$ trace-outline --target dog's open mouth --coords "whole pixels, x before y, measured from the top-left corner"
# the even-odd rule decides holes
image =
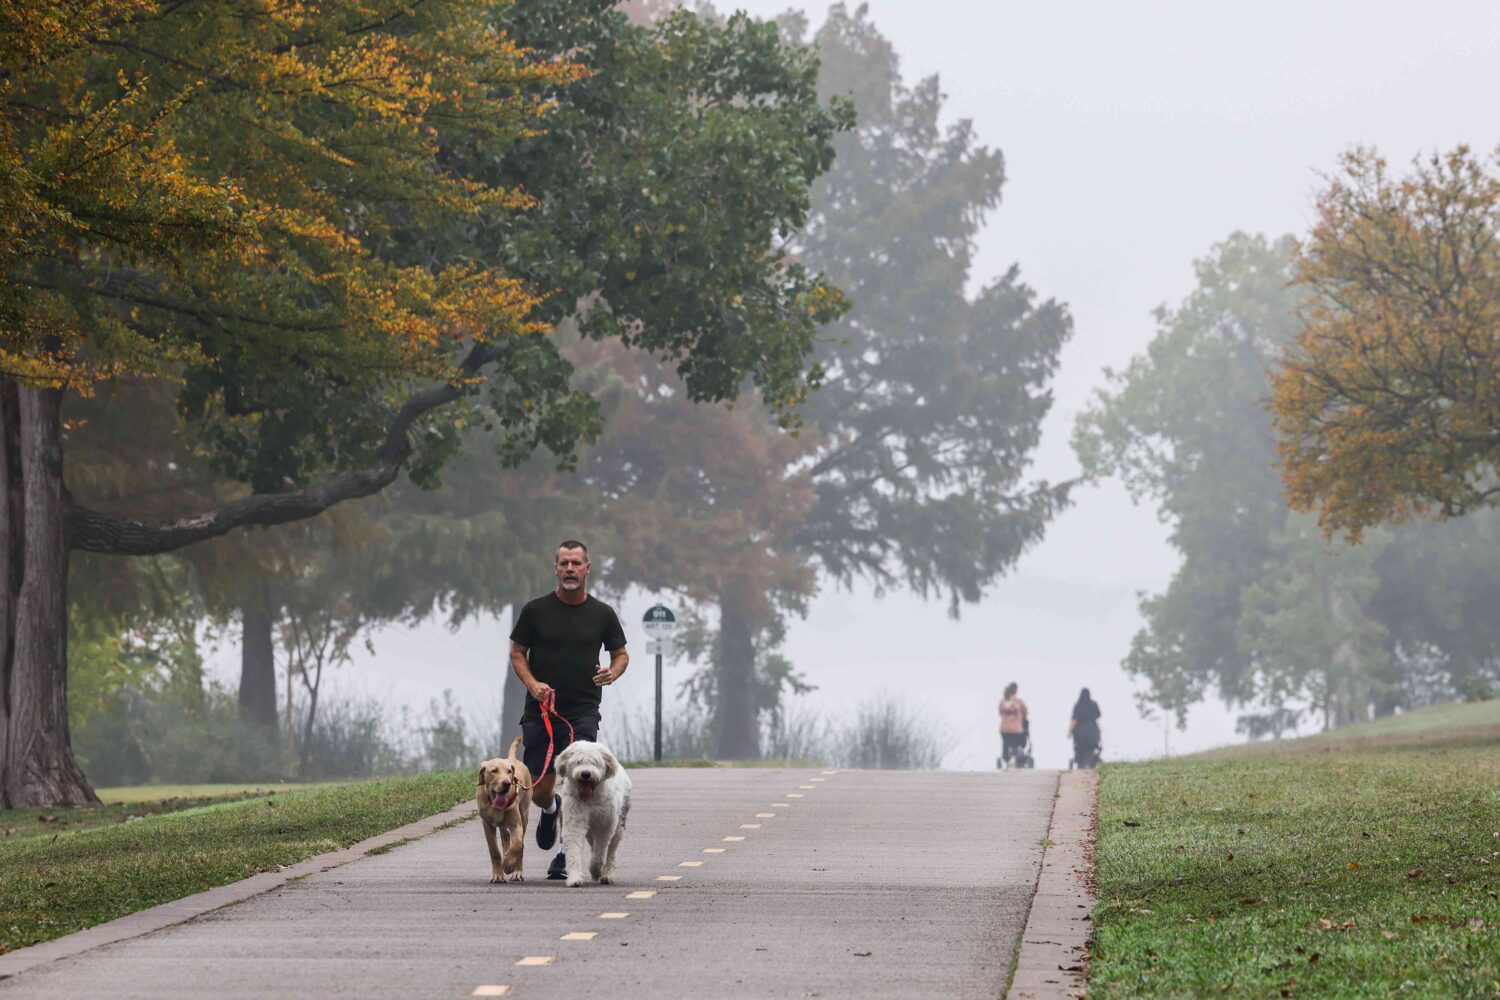
[[[503,811],[507,809],[515,799],[516,794],[513,790],[506,793],[490,792],[491,804],[494,809],[498,811]]]
[[[593,783],[580,781],[577,785],[577,791],[579,799],[585,801],[590,800],[595,791],[595,787]]]

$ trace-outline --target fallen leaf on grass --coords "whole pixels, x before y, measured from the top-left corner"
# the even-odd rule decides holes
[[[1483,929],[1486,925],[1485,919],[1477,918],[1471,918],[1466,921],[1466,925],[1470,928],[1478,930],[1479,929]]]
[[[1142,825],[1139,821],[1129,820],[1123,820],[1122,822],[1124,826],[1129,827],[1138,827]]]
[[[1351,860],[1344,866],[1349,870],[1358,870],[1362,867],[1359,862]]]
[[[1446,882],[1450,884],[1455,884],[1459,881],[1457,877],[1450,873],[1448,873],[1443,876]]]
[[[1314,924],[1307,925],[1309,930],[1315,929],[1327,932],[1340,932],[1355,929],[1356,924],[1352,917],[1347,919],[1341,924],[1326,918],[1318,918]]]
[[[1446,914],[1410,914],[1410,923],[1417,924],[1428,922],[1441,923],[1449,923],[1453,922],[1453,918]]]
[[[1406,872],[1406,876],[1409,878],[1420,878],[1424,873],[1422,868],[1414,868]]]
[[[1321,960],[1321,954],[1314,952],[1309,956],[1308,960],[1309,964],[1314,964]]]
[[[1395,939],[1399,936],[1397,932],[1386,930],[1382,930],[1381,933],[1386,940],[1391,940]]]

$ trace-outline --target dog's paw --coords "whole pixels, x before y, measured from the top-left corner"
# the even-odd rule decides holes
[[[490,877],[489,882],[492,884],[500,883],[507,880],[509,877],[501,873],[493,873]]]
[[[576,887],[583,884],[583,878],[581,876],[571,876],[566,879],[565,885],[569,887]]]
[[[592,865],[589,872],[591,878],[597,881],[602,881],[603,873],[602,865]]]
[[[516,882],[523,881],[524,879],[522,872],[518,870],[506,874],[505,880],[511,882]]]
[[[608,885],[614,884],[615,880],[614,876],[612,872],[603,872],[598,878],[598,880],[601,884]]]

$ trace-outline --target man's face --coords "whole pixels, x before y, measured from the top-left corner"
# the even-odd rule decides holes
[[[584,588],[591,565],[583,549],[560,548],[557,553],[554,570],[561,589],[567,592],[575,592]]]

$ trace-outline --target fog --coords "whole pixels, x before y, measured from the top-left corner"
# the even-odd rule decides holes
[[[869,14],[895,46],[907,83],[940,72],[947,119],[972,118],[981,142],[1004,151],[1008,177],[1003,204],[982,233],[972,279],[976,285],[1017,262],[1033,287],[1068,304],[1076,326],[1054,383],[1056,401],[1036,457],[1035,474],[1056,481],[1078,472],[1068,441],[1075,416],[1103,381],[1103,369],[1123,367],[1154,336],[1153,307],[1178,302],[1194,285],[1192,261],[1235,230],[1299,234],[1307,228],[1317,178],[1353,143],[1376,145],[1398,165],[1418,153],[1465,143],[1487,150],[1500,142],[1492,104],[1500,85],[1500,6],[1475,2],[1424,5],[1370,2],[1221,4],[1028,4],[949,0],[877,2]],[[1162,589],[1178,562],[1152,509],[1134,506],[1118,483],[1083,490],[1008,577],[954,621],[945,602],[825,585],[804,619],[792,622],[785,653],[818,689],[793,705],[837,716],[872,691],[885,690],[911,700],[952,737],[946,768],[992,768],[998,749],[995,706],[1004,683],[1014,679],[1031,708],[1038,766],[1063,766],[1067,760],[1066,719],[1079,687],[1088,685],[1101,705],[1106,760],[1199,749],[1234,740],[1232,713],[1213,702],[1197,707],[1182,733],[1138,717],[1120,662],[1139,623],[1135,595]],[[504,625],[492,621],[451,633],[438,625],[378,632],[373,658],[362,652],[332,680],[334,690],[420,704],[447,688],[478,712],[498,707],[507,645]],[[629,673],[606,697],[604,738],[614,712],[648,710],[653,673],[637,626],[653,595],[631,592],[618,602],[636,656]],[[237,650],[227,643],[214,654],[212,671],[232,686],[238,669]],[[774,16],[788,6],[779,0],[742,3],[755,16]],[[552,551],[539,539],[537,567],[544,574]],[[667,666],[669,691],[687,668]],[[805,7],[815,28],[827,5]]]

